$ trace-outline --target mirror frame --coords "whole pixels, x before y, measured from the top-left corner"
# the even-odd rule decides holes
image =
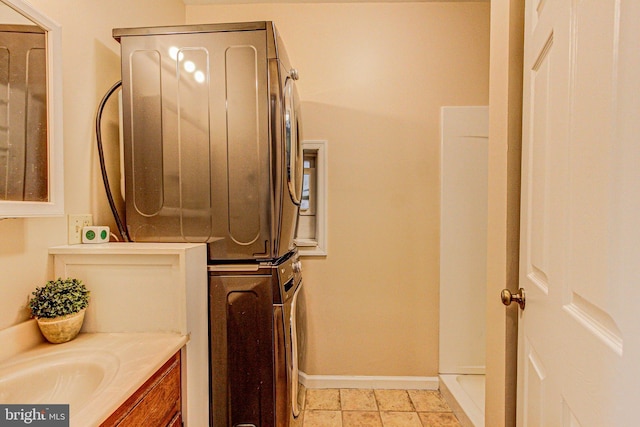
[[[61,26],[44,15],[27,2],[22,0],[0,0],[1,2],[32,21],[46,31],[46,38],[47,58],[46,62],[47,88],[47,145],[49,200],[45,202],[17,201],[0,201],[0,218],[31,217],[60,216],[64,215],[64,181],[63,158],[62,107],[62,59]]]

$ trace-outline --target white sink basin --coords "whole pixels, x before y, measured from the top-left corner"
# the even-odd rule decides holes
[[[70,427],[82,427],[97,426],[105,420],[158,369],[174,354],[186,344],[189,337],[173,333],[82,333],[72,341],[61,344],[44,343],[34,319],[0,332],[0,404],[70,404]]]
[[[23,359],[16,363],[4,365],[0,368],[0,402],[7,404],[70,404],[71,409],[81,407],[95,396],[114,379],[119,366],[119,358],[108,352],[95,352],[79,350],[70,350],[35,356]]]

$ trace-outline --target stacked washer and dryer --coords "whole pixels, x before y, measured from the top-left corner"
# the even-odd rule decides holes
[[[303,344],[298,324],[298,296],[302,287],[301,265],[293,242],[302,190],[302,158],[299,105],[295,85],[298,73],[291,67],[281,40],[272,22],[244,23],[114,29],[113,35],[122,45],[122,97],[126,216],[126,229],[132,241],[175,242],[202,242],[208,245],[210,374],[210,424],[214,426],[290,426],[299,423],[298,362]]]

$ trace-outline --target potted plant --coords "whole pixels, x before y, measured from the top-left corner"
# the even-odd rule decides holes
[[[47,282],[42,288],[38,288],[32,293],[33,297],[29,302],[32,317],[36,318],[39,328],[47,340],[52,343],[62,343],[74,339],[78,334],[83,323],[85,311],[89,301],[89,292],[80,280],[72,278],[63,279],[59,278],[57,280]]]

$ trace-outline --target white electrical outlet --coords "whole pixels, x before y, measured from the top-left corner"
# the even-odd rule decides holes
[[[83,227],[89,226],[93,225],[92,218],[92,214],[68,214],[68,245],[78,244],[82,243],[82,233]]]

